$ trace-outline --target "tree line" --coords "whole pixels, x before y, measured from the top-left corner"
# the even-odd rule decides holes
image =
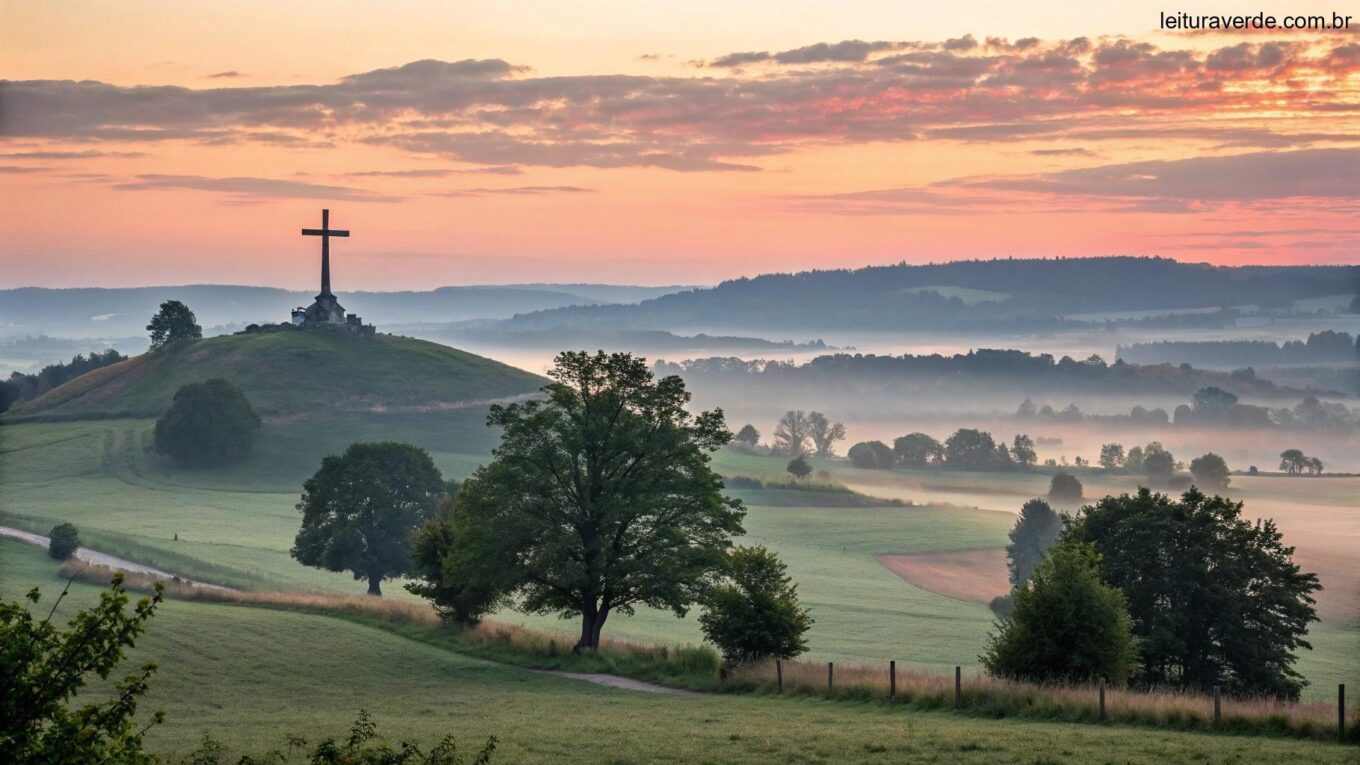
[[[1257,340],[1161,341],[1117,346],[1116,357],[1132,363],[1149,364],[1168,363],[1172,364],[1189,363],[1217,365],[1241,365],[1355,362],[1360,355],[1360,337],[1352,337],[1349,333],[1330,330],[1310,333],[1305,340],[1294,340],[1281,343]]]
[[[1102,425],[1120,424],[1236,427],[1344,430],[1360,426],[1360,412],[1338,402],[1324,402],[1313,396],[1305,396],[1295,407],[1268,407],[1240,403],[1238,395],[1217,386],[1209,386],[1196,390],[1188,403],[1176,406],[1171,414],[1160,408],[1147,409],[1138,405],[1133,406],[1128,415],[1085,414],[1074,402],[1059,410],[1048,404],[1037,406],[1030,397],[1023,400],[1014,414],[1015,419],[1021,421],[1037,420],[1065,424],[1088,423]]]

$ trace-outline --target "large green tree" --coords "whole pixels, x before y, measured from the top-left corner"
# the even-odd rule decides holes
[[[1116,687],[1124,685],[1135,671],[1138,651],[1123,593],[1100,580],[1100,557],[1090,545],[1068,543],[1055,546],[1030,580],[1013,590],[1013,612],[999,623],[980,659],[990,675],[1033,682],[1087,682],[1102,678]]]
[[[1297,699],[1305,681],[1294,669],[1296,649],[1312,647],[1304,638],[1309,624],[1316,620],[1313,593],[1321,588],[1315,575],[1303,572],[1292,560],[1293,548],[1285,545],[1273,521],[1250,522],[1242,518],[1242,504],[1191,489],[1178,500],[1143,488],[1135,495],[1109,496],[1077,513],[1060,541],[1090,543],[1101,555],[1102,580],[1125,591],[1136,634],[1143,643],[1140,667],[1133,680],[1143,686],[1169,686],[1205,690],[1218,684],[1237,694],[1264,694]]]
[[[131,603],[119,573],[97,603],[76,613],[64,631],[52,623],[56,607],[39,609],[40,593],[36,588],[27,594],[28,603],[0,602],[0,762],[63,765],[149,765],[155,758],[143,752],[143,734],[150,725],[136,725],[137,705],[157,667],[149,663],[112,685],[111,691],[79,697],[80,690],[92,679],[107,680],[142,633],[161,600],[162,585],[157,584],[155,594]],[[149,723],[159,722],[162,714],[157,712]],[[34,612],[47,614],[41,619]]]
[[[198,466],[220,465],[240,461],[250,454],[261,421],[241,389],[225,379],[214,378],[201,382],[184,385],[176,393],[169,409],[155,424],[154,439],[156,451],[184,464]]]
[[[1210,491],[1224,490],[1228,487],[1230,480],[1230,471],[1224,459],[1215,453],[1211,452],[1193,459],[1190,463],[1189,469],[1198,485]]]
[[[807,649],[805,634],[814,621],[807,610],[798,601],[795,585],[786,572],[786,567],[773,552],[758,546],[737,548],[731,552],[721,576],[704,598],[704,611],[699,618],[699,624],[706,638],[720,649],[728,665],[738,665],[772,658],[791,659]]]
[[[491,461],[464,483],[456,505],[451,569],[496,573],[495,591],[515,595],[514,605],[527,612],[556,613],[582,620],[577,652],[598,648],[603,627],[611,613],[631,613],[639,606],[667,609],[681,616],[699,599],[705,580],[722,567],[733,536],[743,533],[741,502],[723,496],[720,478],[709,467],[710,454],[731,440],[721,411],[687,412],[690,395],[677,375],[654,379],[644,360],[628,354],[565,352],[557,357],[542,399],[492,408],[488,423],[504,432]]]
[[[944,446],[945,464],[952,468],[971,470],[986,470],[996,463],[996,445],[990,433],[972,429],[959,429],[947,439]]]
[[[326,456],[319,470],[304,483],[303,493],[297,507],[304,517],[290,554],[303,564],[333,571],[351,571],[356,580],[368,580],[368,595],[381,595],[380,583],[384,579],[404,575],[411,570],[412,533],[434,517],[439,501],[449,490],[427,452],[414,446],[394,442],[354,443],[340,456]]]
[[[150,334],[151,349],[155,350],[172,343],[183,340],[197,339],[202,337],[202,332],[194,314],[187,305],[177,300],[170,300],[162,303],[146,328]]]
[[[1036,498],[1025,502],[1021,509],[1015,525],[1009,533],[1009,543],[1006,547],[1010,580],[1013,588],[1029,580],[1037,566],[1042,562],[1044,554],[1056,541],[1065,526],[1063,516],[1053,510],[1047,502]]]

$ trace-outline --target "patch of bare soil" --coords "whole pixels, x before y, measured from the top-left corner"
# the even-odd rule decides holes
[[[996,597],[1009,592],[1009,579],[1004,548],[984,548],[952,551],[908,554],[887,554],[876,556],[876,560],[911,585],[930,592],[954,599],[986,604]]]

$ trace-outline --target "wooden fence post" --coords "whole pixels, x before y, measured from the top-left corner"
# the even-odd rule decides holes
[[[777,691],[781,694],[783,689],[782,666],[782,661],[776,658]]]
[[[828,662],[827,678],[828,684],[828,691],[834,688],[834,662]]]
[[[954,705],[955,710],[961,709],[962,705],[961,676],[961,666],[956,665],[955,672]]]
[[[1345,684],[1343,683],[1338,685],[1338,698],[1337,702],[1338,708],[1338,743],[1345,743]]]
[[[889,698],[891,699],[895,698],[896,688],[896,664],[895,660],[890,660],[890,671]]]
[[[1099,682],[1099,722],[1106,722],[1106,680],[1102,677]]]
[[[1213,688],[1214,716],[1214,726],[1217,727],[1221,725],[1221,687],[1216,684]]]

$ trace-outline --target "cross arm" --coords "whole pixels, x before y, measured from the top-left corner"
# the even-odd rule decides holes
[[[348,230],[318,229],[304,229],[301,230],[302,235],[321,236],[349,237],[350,233]]]

